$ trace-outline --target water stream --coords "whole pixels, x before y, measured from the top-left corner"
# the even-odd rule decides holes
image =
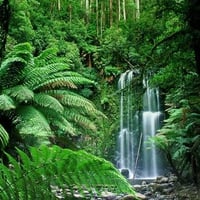
[[[145,90],[143,97],[143,109],[140,111],[135,110],[133,103],[134,103],[134,92],[131,83],[134,77],[134,71],[127,71],[120,76],[119,83],[119,88],[121,92],[120,103],[120,129],[118,139],[118,153],[117,166],[121,172],[125,172],[128,173],[128,178],[155,179],[161,172],[161,160],[160,155],[158,151],[152,142],[150,142],[151,137],[155,135],[157,130],[160,128],[163,115],[160,109],[159,92],[158,88],[150,88],[147,80],[145,79],[143,83]]]

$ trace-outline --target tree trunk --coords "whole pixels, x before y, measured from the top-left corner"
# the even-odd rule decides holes
[[[121,2],[122,1],[118,0],[118,21],[122,20],[121,19]]]
[[[0,62],[2,58],[5,50],[6,40],[7,35],[8,31],[9,22],[10,14],[10,9],[8,0],[3,0],[3,1],[0,6]]]
[[[60,12],[61,8],[61,4],[60,0],[58,0],[57,4],[58,2],[58,9]]]
[[[199,75],[200,75],[200,1],[198,0],[190,0],[189,3],[189,9],[188,13],[189,17],[189,24],[191,28],[191,34],[193,39],[192,44],[193,42],[193,47],[195,55],[196,65],[196,70]]]
[[[110,28],[112,26],[113,22],[113,4],[112,0],[110,0]]]
[[[135,0],[136,9],[136,13],[135,18],[136,16],[136,20],[140,18],[140,0]]]
[[[126,0],[123,0],[122,4],[123,2],[123,18],[125,22],[126,20]]]
[[[97,36],[99,36],[99,4],[98,0],[96,0],[96,28]]]
[[[86,0],[85,3],[86,16],[85,19],[87,25],[89,22],[89,10],[90,12],[89,4],[89,0]]]
[[[104,10],[104,2],[101,2],[101,11],[100,24],[100,37],[102,38],[103,31],[105,19],[104,13],[105,15]]]

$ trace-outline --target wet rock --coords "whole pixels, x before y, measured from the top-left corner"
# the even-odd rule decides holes
[[[129,178],[129,170],[127,169],[123,169],[122,168],[121,173],[124,177]]]
[[[168,177],[160,176],[161,177],[157,177],[156,182],[159,183],[168,183],[169,182],[169,178]]]
[[[146,200],[148,198],[146,196],[140,193],[136,193],[136,197],[141,200]]]
[[[101,197],[104,199],[108,200],[112,200],[116,199],[116,194],[112,193],[113,192],[104,191],[101,193]]]
[[[177,176],[171,175],[169,178],[169,182],[177,182]]]
[[[135,196],[131,195],[127,195],[123,197],[119,200],[137,200],[139,199]]]

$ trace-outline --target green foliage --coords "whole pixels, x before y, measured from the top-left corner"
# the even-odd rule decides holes
[[[199,129],[200,123],[200,114],[199,87],[199,77],[195,74],[190,74],[185,77],[185,82],[182,82],[182,88],[178,87],[177,89],[172,91],[167,95],[166,100],[166,104],[168,107],[167,112],[169,117],[165,121],[164,125],[154,139],[157,145],[162,149],[163,149],[171,163],[174,170],[180,178],[183,177],[189,177],[193,176],[193,180],[197,183],[198,177],[197,171],[200,169],[200,158],[197,152],[199,151],[200,135]]]
[[[117,194],[134,194],[133,188],[111,163],[103,159],[94,156],[83,151],[72,151],[68,149],[63,149],[57,146],[50,147],[42,146],[39,148],[30,148],[30,157],[22,151],[18,149],[18,160],[16,160],[8,154],[10,168],[5,167],[3,164],[0,164],[0,169],[1,173],[0,180],[0,198],[6,200],[13,200],[17,199],[21,200],[46,199],[56,199],[60,198],[69,199],[77,199],[75,196],[79,194],[80,196],[78,199],[91,199],[96,195],[100,197],[105,190]]]
[[[2,63],[0,70],[0,81],[1,85],[0,106],[1,111],[9,111],[15,116],[15,120],[12,123],[16,128],[20,135],[25,139],[29,136],[34,136],[39,139],[37,143],[43,142],[48,143],[48,137],[53,134],[56,135],[62,134],[67,135],[78,135],[95,131],[97,123],[93,121],[105,116],[101,112],[97,110],[95,106],[92,102],[78,94],[78,88],[84,85],[94,85],[94,82],[76,72],[70,71],[69,67],[62,58],[57,57],[58,50],[55,48],[50,48],[45,50],[35,58],[32,54],[32,46],[28,43],[23,43],[15,46]],[[5,113],[2,112],[0,115],[3,123]],[[9,128],[3,125],[6,130]]]
[[[1,150],[7,146],[9,139],[9,135],[2,125],[0,123],[0,148]]]
[[[9,35],[13,37],[18,43],[22,42],[26,42],[31,41],[35,33],[34,32],[29,16],[28,9],[29,11],[29,6],[27,0],[21,0],[23,1],[15,0],[8,1],[10,2],[9,3],[11,8],[11,15],[10,26],[12,26],[12,29],[9,29]]]

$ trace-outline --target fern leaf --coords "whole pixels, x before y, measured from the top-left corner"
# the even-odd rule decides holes
[[[44,88],[49,89],[53,89],[57,88],[64,87],[75,89],[78,87],[72,82],[70,77],[64,78],[66,77],[59,77],[57,78],[52,79],[48,80],[45,80],[44,82],[37,84],[36,83],[33,87],[33,90],[36,90],[40,88],[40,89]]]
[[[63,107],[57,99],[47,94],[41,93],[37,94],[35,94],[34,98],[34,102],[43,107],[51,109],[57,112],[58,113],[63,113],[64,109]]]
[[[31,58],[32,56],[32,52],[33,48],[29,42],[23,42],[25,43],[20,43],[14,46],[12,50],[12,51],[7,54],[7,57],[15,57],[19,55],[19,54],[21,55],[23,53],[27,53],[25,54],[29,53]]]
[[[7,110],[15,109],[15,105],[13,100],[11,99],[13,98],[11,98],[5,94],[1,94],[3,95],[0,95],[0,110],[6,111]]]
[[[20,160],[22,166],[20,167],[18,162],[8,155],[11,165],[15,166],[17,171],[13,171],[0,164],[0,168],[2,176],[0,176],[0,181],[1,185],[0,190],[0,195],[1,199],[7,199],[11,200],[18,199],[24,200],[28,197],[31,199],[57,199],[58,197],[57,191],[60,191],[60,195],[65,199],[74,199],[74,196],[77,191],[85,198],[85,191],[90,192],[90,198],[91,200],[96,193],[100,195],[103,189],[118,194],[134,194],[132,187],[127,181],[111,163],[101,158],[94,156],[83,151],[74,151],[67,149],[63,149],[57,146],[50,147],[42,146],[38,148],[31,147],[30,152],[31,158],[25,155],[22,151],[18,150]],[[95,191],[95,194],[92,192]]]
[[[31,106],[24,106],[17,108],[17,112],[19,116],[19,121],[17,125],[16,126],[21,134],[24,135],[34,135],[40,137],[38,136],[43,136],[43,137],[47,136],[47,137],[51,134],[51,130],[49,125],[46,119],[38,110]]]
[[[61,72],[63,73],[64,70],[68,69],[68,66],[64,63],[52,63],[54,64],[45,65],[41,67],[37,67],[34,65],[31,69],[30,67],[25,70],[24,72],[25,76],[24,82],[26,85],[26,83],[30,85],[33,84],[33,85],[35,84],[35,80],[39,80],[38,77],[42,80],[44,80],[49,76],[53,74]]]
[[[54,92],[53,91],[52,95],[59,99],[62,104],[66,106],[78,107],[83,108],[88,112],[94,112],[96,110],[93,103],[87,99],[75,93],[68,91],[62,90],[58,90]],[[52,91],[48,92],[51,93],[51,92]]]
[[[41,108],[38,108],[39,111],[44,114],[46,118],[48,121],[48,122],[52,128],[52,129],[55,133],[56,134],[60,134],[60,130],[63,133],[70,133],[71,135],[75,135],[76,131],[74,127],[73,128],[73,124],[68,121],[67,118],[66,118],[62,115],[55,112],[51,110],[40,107]]]
[[[46,64],[45,65],[47,64],[54,63],[56,55],[57,55],[58,49],[56,48],[48,48],[41,52],[39,56],[35,57],[35,59],[34,59],[37,65],[38,66],[42,64],[42,65]]]
[[[8,143],[9,139],[9,135],[2,125],[0,123],[0,149],[2,149],[6,147]]]
[[[14,57],[14,58],[12,57],[10,58],[8,58],[2,62],[0,69],[0,76],[3,76],[8,70],[12,65],[12,64],[19,63],[24,63],[25,65],[26,61],[25,60],[19,57]]]
[[[33,91],[28,88],[27,87],[22,85],[18,85],[18,86],[13,87],[5,90],[4,93],[16,99],[19,103],[24,102],[25,102],[29,101],[33,99],[34,95]]]
[[[89,129],[95,132],[97,131],[97,128],[95,124],[86,117],[83,115],[82,115],[79,113],[74,109],[75,110],[71,109],[66,109],[64,113],[64,115],[68,120],[73,122],[77,125],[83,128]]]
[[[54,118],[51,122],[52,126],[57,127],[59,131],[60,130],[61,130],[65,133],[68,133],[72,135],[75,135],[77,131],[75,129],[72,124],[73,123],[71,123],[65,118],[61,116],[56,117],[58,118]],[[57,134],[59,134],[57,130],[56,132],[55,130],[55,134],[57,131]]]

